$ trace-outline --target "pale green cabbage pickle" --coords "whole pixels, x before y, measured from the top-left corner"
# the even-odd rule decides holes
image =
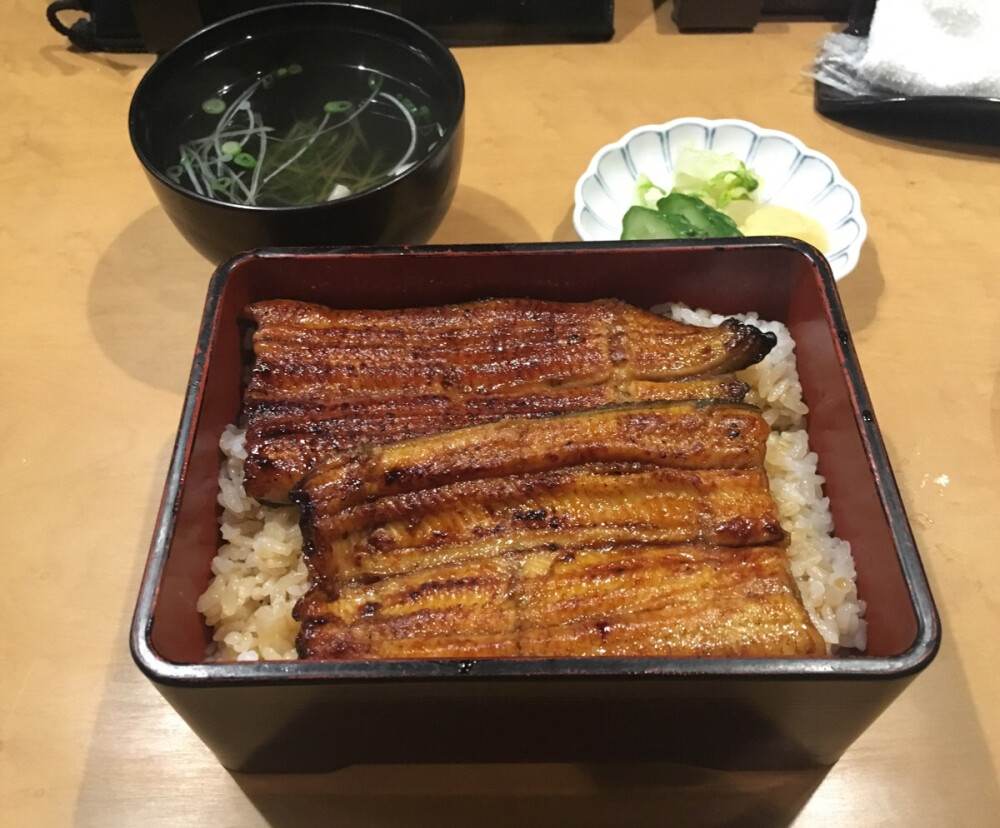
[[[674,179],[674,190],[700,198],[718,210],[737,200],[749,200],[752,194],[759,186],[759,180],[746,166],[744,162],[731,153],[722,153],[685,147],[679,153]]]
[[[716,209],[722,209],[737,200],[751,200],[753,192],[759,188],[760,182],[754,173],[732,153],[723,153],[686,146],[679,151],[675,167],[672,192],[695,196]],[[635,203],[654,210],[658,201],[669,193],[651,181],[648,176],[641,174],[638,179],[635,188]]]

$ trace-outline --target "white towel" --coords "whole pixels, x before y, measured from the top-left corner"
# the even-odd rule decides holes
[[[950,95],[1000,98],[1000,0],[878,0],[871,24],[866,51],[858,67],[859,74],[873,85],[908,95]]]

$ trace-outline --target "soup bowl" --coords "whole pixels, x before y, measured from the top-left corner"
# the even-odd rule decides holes
[[[303,247],[341,245],[415,245],[428,241],[444,217],[457,186],[463,146],[464,82],[460,68],[448,48],[424,29],[391,12],[347,4],[316,2],[265,7],[230,17],[195,33],[158,58],[137,86],[128,112],[131,144],[164,211],[187,241],[212,262],[219,263],[241,251],[262,247]]]

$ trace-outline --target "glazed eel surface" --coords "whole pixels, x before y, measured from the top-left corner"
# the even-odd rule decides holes
[[[615,300],[569,303],[522,299],[498,299],[448,306],[394,310],[337,310],[287,299],[254,303],[249,310],[253,323],[253,364],[241,414],[247,429],[246,493],[263,501],[286,502],[290,488],[319,462],[361,443],[386,443],[506,418],[534,418],[627,402],[697,399],[742,400],[748,388],[734,373],[762,359],[774,345],[774,336],[732,319],[713,329],[686,325]]]
[[[297,605],[300,656],[321,659],[422,658],[513,656],[818,656],[826,649],[800,601],[784,555],[785,538],[762,465],[768,428],[757,408],[714,400],[624,404],[531,420],[502,420],[379,446],[364,446],[319,465],[294,488],[291,498],[300,505],[312,589]]]

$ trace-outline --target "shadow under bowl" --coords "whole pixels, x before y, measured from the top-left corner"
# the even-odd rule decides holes
[[[189,243],[211,261],[218,264],[239,252],[261,247],[353,245],[413,245],[427,242],[443,219],[457,187],[463,144],[465,90],[461,71],[451,52],[430,33],[403,18],[382,10],[336,3],[295,3],[255,10],[223,20],[192,35],[159,58],[136,87],[128,116],[131,143],[165,212]],[[413,131],[415,147],[408,166],[381,183],[345,197],[292,206],[235,203],[211,195],[205,177],[218,173],[221,142],[243,139],[251,126],[260,131],[264,117],[277,119],[267,135],[273,158],[280,150],[290,121],[320,131],[326,102],[348,100],[359,110],[375,84],[390,91],[378,102],[391,113],[404,102],[412,113],[423,100],[431,116],[425,124],[412,114],[402,115]],[[180,145],[213,136],[208,173],[203,168],[205,157],[182,161]],[[255,168],[247,169],[238,185],[228,173],[222,178],[225,187],[253,189]],[[257,143],[258,183],[270,173]],[[205,112],[202,103],[216,98],[227,107],[223,112]],[[253,86],[248,106],[237,107],[240,97]],[[377,139],[367,123],[365,137],[374,148]],[[217,131],[219,120],[231,113],[230,126]],[[397,155],[406,152],[406,144],[392,148]],[[285,159],[294,154],[285,140]]]

